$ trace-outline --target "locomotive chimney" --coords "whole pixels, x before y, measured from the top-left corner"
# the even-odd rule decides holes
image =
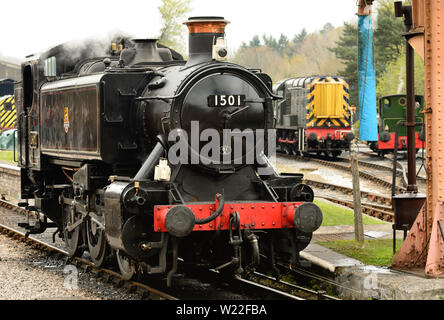
[[[157,39],[132,39],[132,41],[135,45],[134,48],[130,48],[124,49],[121,53],[121,59],[125,65],[134,65],[139,63],[150,62],[161,62],[162,60],[157,48]]]
[[[222,17],[206,16],[200,17],[190,17],[187,22],[183,23],[189,28],[189,56],[187,66],[205,62],[209,62],[214,59],[219,60],[226,60],[227,50],[225,43],[225,27],[229,22]]]

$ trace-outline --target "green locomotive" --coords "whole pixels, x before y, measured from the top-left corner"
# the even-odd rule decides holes
[[[369,147],[380,156],[393,152],[395,148],[396,132],[396,125],[402,121],[406,121],[407,103],[406,95],[399,94],[397,95],[388,95],[379,98],[378,109],[378,131],[379,133],[377,142],[370,142]],[[424,107],[424,97],[420,95],[415,95],[415,123],[424,123],[424,117],[422,112]],[[407,127],[399,124],[398,133],[398,150],[407,150]],[[415,142],[417,150],[425,146],[424,126],[418,125],[415,128]]]

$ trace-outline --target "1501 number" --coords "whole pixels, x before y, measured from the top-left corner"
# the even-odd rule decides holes
[[[240,107],[245,106],[245,95],[211,95],[209,96],[208,97],[208,105],[211,107]]]

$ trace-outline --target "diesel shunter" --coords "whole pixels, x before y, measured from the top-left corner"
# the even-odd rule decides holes
[[[274,92],[285,99],[274,102],[275,113],[277,120],[277,147],[280,152],[298,155],[314,154],[328,158],[336,158],[344,151],[348,151],[351,142],[354,138],[352,126],[352,112],[349,102],[349,86],[344,78],[336,76],[310,76],[312,77],[293,78],[282,80],[274,85]]]

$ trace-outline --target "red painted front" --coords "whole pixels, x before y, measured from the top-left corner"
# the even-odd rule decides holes
[[[225,203],[224,209],[218,218],[204,225],[196,225],[192,231],[202,231],[229,230],[229,225],[230,213],[239,212],[241,229],[271,229],[294,228],[294,213],[296,208],[300,206],[303,202],[289,202],[285,203],[273,202],[271,203]],[[165,225],[165,219],[167,212],[175,206],[164,206],[158,205],[154,207],[154,230],[158,232],[167,232]],[[194,204],[185,206],[191,209],[197,219],[203,219],[209,217],[215,210],[215,204]]]
[[[390,133],[390,140],[387,142],[383,142],[381,141],[379,135],[378,138],[378,150],[394,150],[395,148],[395,133]],[[398,150],[406,150],[407,148],[407,137],[405,136],[400,136],[402,137],[398,137]],[[425,142],[421,141],[419,138],[419,133],[415,133],[415,141],[416,149],[421,149],[421,148],[425,147]]]
[[[295,144],[296,142],[296,140],[289,140],[288,138],[286,139],[279,138],[278,141],[280,143]]]
[[[317,133],[315,134],[319,137],[320,137],[325,140],[329,133],[333,140],[344,140],[345,137],[347,133],[352,132],[352,130],[347,128],[340,128],[310,127],[312,128],[307,128],[306,138],[307,137],[308,137],[311,132]]]

